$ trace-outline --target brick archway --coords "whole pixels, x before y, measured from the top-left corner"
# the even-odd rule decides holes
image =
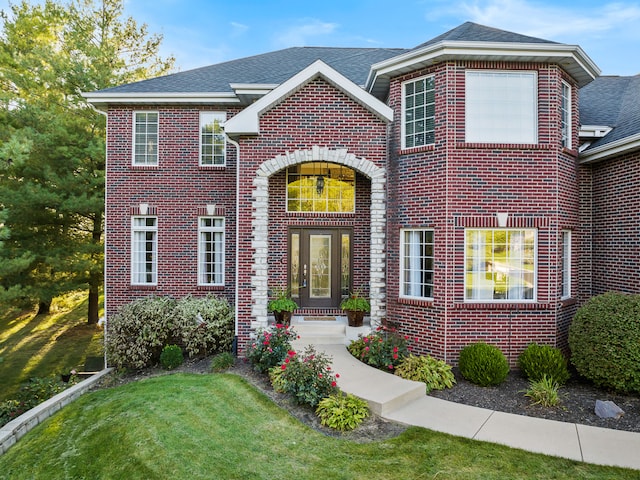
[[[348,153],[347,149],[333,149],[315,146],[310,149],[285,153],[265,162],[259,167],[253,180],[252,237],[253,259],[252,290],[252,306],[253,328],[263,327],[267,326],[268,280],[268,207],[269,195],[268,191],[269,177],[289,166],[312,161],[324,161],[348,166],[369,178],[371,182],[370,281],[371,324],[379,324],[386,314],[385,292],[386,282],[385,276],[386,264],[386,254],[385,250],[386,240],[386,170],[367,160]]]

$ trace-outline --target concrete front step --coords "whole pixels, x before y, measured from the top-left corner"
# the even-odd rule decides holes
[[[343,344],[320,344],[315,348],[325,352],[332,357],[332,368],[340,376],[337,383],[341,390],[354,395],[367,401],[372,412],[383,417],[425,395],[426,388],[424,383],[406,380],[396,376],[368,366],[352,356]]]

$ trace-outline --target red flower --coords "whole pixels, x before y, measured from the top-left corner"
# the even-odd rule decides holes
[[[393,354],[393,358],[396,359],[398,359],[398,354]]]
[[[335,377],[336,375],[336,378],[340,378],[340,375],[336,373]]]
[[[338,384],[334,381],[332,381],[331,384],[332,387],[336,387],[337,385]]]
[[[395,367],[391,364],[389,364],[388,368],[391,370]]]
[[[296,352],[292,350],[290,350],[289,352],[288,350],[288,354],[291,358],[292,357],[296,355]]]
[[[281,367],[282,370],[286,370],[286,364],[282,364]]]
[[[290,359],[288,356],[286,359],[285,357],[285,363],[289,363]]]
[[[393,349],[393,352],[396,353],[398,352],[398,348],[396,345]]]
[[[322,372],[321,374],[320,372],[318,375],[319,378],[322,378],[323,376]]]

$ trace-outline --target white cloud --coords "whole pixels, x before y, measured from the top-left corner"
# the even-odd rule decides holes
[[[597,38],[609,33],[619,36],[622,30],[629,29],[637,30],[637,23],[640,18],[640,5],[625,3],[613,3],[603,4],[597,7],[585,7],[578,2],[570,6],[563,6],[523,0],[497,0],[479,1],[457,3],[455,11],[464,15],[474,22],[545,39],[563,41],[579,38]]]
[[[249,26],[243,24],[238,22],[230,22],[230,25],[232,29],[231,35],[234,37],[240,36],[249,30]]]
[[[278,35],[275,39],[275,44],[280,47],[305,46],[310,38],[332,34],[337,29],[338,24],[334,23],[324,22],[314,19],[307,19],[303,24],[292,27]]]

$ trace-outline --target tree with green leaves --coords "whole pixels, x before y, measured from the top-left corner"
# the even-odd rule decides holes
[[[123,0],[72,0],[65,4],[48,0],[41,4],[33,5],[26,1],[10,6],[9,11],[1,13],[0,56],[0,301],[38,302],[40,314],[46,312],[55,296],[72,290],[85,289],[89,291],[88,323],[98,321],[98,295],[103,276],[103,255],[105,168],[105,118],[82,98],[81,93],[103,89],[167,73],[173,68],[174,58],[162,59],[158,53],[162,36],[149,34],[147,27],[123,16]]]

